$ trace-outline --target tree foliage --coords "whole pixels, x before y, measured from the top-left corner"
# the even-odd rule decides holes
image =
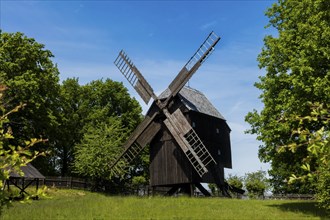
[[[70,78],[62,82],[59,99],[61,104],[61,117],[59,118],[60,124],[58,128],[57,135],[56,154],[58,158],[56,162],[61,171],[61,175],[69,175],[72,171],[71,166],[74,162],[74,146],[82,142],[84,134],[89,132],[90,127],[94,127],[98,129],[99,125],[105,122],[109,122],[109,118],[118,120],[122,127],[126,128],[126,132],[130,132],[141,121],[141,108],[136,100],[132,99],[129,95],[127,90],[121,83],[113,81],[109,79],[104,80],[96,80],[84,85],[80,85],[77,78]]]
[[[53,149],[55,141],[54,136],[58,121],[58,114],[59,78],[59,73],[57,67],[52,63],[51,59],[53,56],[49,50],[44,49],[44,45],[37,43],[34,39],[26,37],[21,33],[4,33],[0,32],[0,82],[4,84],[7,88],[6,92],[3,98],[4,107],[7,112],[24,102],[26,106],[15,114],[8,115],[11,130],[16,134],[16,138],[10,142],[15,145],[21,145],[27,139],[31,137],[41,137],[50,141],[33,148],[38,150]],[[38,168],[40,168],[42,173],[46,173],[50,172],[47,159],[43,157],[38,158],[39,164]]]
[[[229,187],[235,187],[239,189],[243,189],[243,186],[244,178],[236,175],[232,175],[230,173],[227,179],[227,183],[231,186]],[[230,193],[232,197],[241,198],[242,196],[241,194],[236,192],[230,191],[228,192]]]
[[[0,216],[4,206],[8,205],[11,202],[5,192],[4,182],[9,179],[11,172],[15,172],[22,175],[21,167],[26,165],[42,154],[36,151],[32,152],[30,150],[31,147],[36,144],[44,140],[33,138],[29,140],[24,141],[24,145],[20,146],[16,146],[8,143],[15,138],[13,132],[8,125],[10,123],[9,119],[8,119],[10,115],[15,114],[23,108],[25,104],[21,104],[9,111],[5,110],[3,100],[3,95],[6,87],[0,84]]]
[[[238,175],[232,175],[230,173],[227,179],[228,184],[237,188],[241,189],[243,188],[243,184],[244,178],[242,177],[236,176]]]
[[[86,177],[90,177],[91,179],[96,181],[101,179],[110,180],[112,176],[110,172],[109,165],[114,161],[121,151],[121,147],[123,142],[127,135],[120,122],[120,121],[115,118],[111,118],[104,122],[100,123],[95,126],[89,126],[84,134],[83,138],[80,144],[77,144],[75,148],[75,157],[74,166],[76,171],[81,175]]]
[[[210,188],[211,194],[211,195],[215,196],[219,196],[220,192],[218,191],[220,191],[216,184],[214,183],[209,183],[208,186],[209,190]]]
[[[260,170],[260,171],[248,173],[245,176],[244,180],[244,184],[246,188],[248,191],[248,196],[251,198],[256,198],[263,197],[265,192],[269,187],[268,186],[268,181],[266,177],[266,172]]]
[[[122,145],[132,131],[141,120],[141,108],[135,99],[130,98],[126,88],[120,83],[107,79],[106,81],[98,80],[90,83],[81,87],[81,100],[75,100],[79,104],[74,114],[81,127],[71,127],[78,136],[82,135],[82,138],[73,145],[74,147],[74,169],[78,174],[92,179],[95,184],[95,190],[103,189],[117,192],[126,189],[135,177],[149,179],[148,170],[148,164],[145,163],[145,154],[142,154],[140,158],[133,164],[127,164],[129,172],[124,174],[122,179],[115,178],[110,171],[110,166],[123,150]],[[72,119],[69,117],[67,122],[72,123]],[[73,137],[70,133],[69,137]],[[63,84],[66,85],[68,81]],[[72,81],[72,79],[67,80]]]
[[[291,174],[295,173],[299,176],[304,174],[300,168],[301,162],[308,154],[308,150],[304,148],[297,148],[295,152],[289,151],[278,153],[277,148],[291,141],[295,142],[298,135],[291,135],[291,130],[297,126],[298,122],[289,116],[294,115],[310,115],[309,102],[330,103],[330,18],[330,5],[328,0],[304,0],[300,1],[290,0],[280,0],[265,12],[270,20],[268,25],[278,31],[278,36],[266,36],[264,40],[264,46],[258,58],[260,68],[266,68],[266,75],[259,77],[260,81],[254,85],[262,91],[260,98],[264,105],[263,109],[259,112],[255,110],[246,115],[246,120],[251,126],[249,133],[257,135],[257,139],[263,143],[259,148],[259,158],[265,162],[271,162],[272,168],[269,172],[272,180],[271,182],[275,193],[312,193],[316,190],[312,181],[298,182],[290,185],[286,184]],[[311,131],[319,130],[323,125],[320,121],[311,121],[305,120],[301,126]],[[311,160],[309,169],[316,170],[316,164]],[[289,119],[283,122],[283,118]]]
[[[52,53],[41,44],[21,33],[0,33],[0,80],[7,88],[5,95],[3,95],[4,111],[9,111],[22,103],[26,105],[18,113],[8,115],[8,121],[5,125],[16,135],[15,139],[8,140],[4,143],[7,147],[11,145],[16,146],[23,145],[29,137],[38,137],[49,140],[47,142],[33,146],[31,150],[47,150],[48,156],[34,161],[34,165],[45,175],[59,175],[63,176],[72,175],[73,165],[80,175],[87,176],[94,179],[98,178],[109,179],[108,166],[117,154],[115,152],[123,150],[119,147],[141,120],[141,108],[136,100],[130,97],[127,90],[122,83],[116,82],[109,79],[103,80],[95,80],[85,85],[80,85],[77,78],[68,79],[59,84],[59,73],[57,67],[51,62]],[[135,176],[140,176],[148,180],[148,160],[145,154],[130,167],[130,171],[125,177],[131,180]],[[92,156],[94,160],[89,160]],[[96,138],[92,138],[93,134]]]
[[[123,84],[109,79],[104,80],[95,80],[83,86],[83,93],[82,97],[83,101],[82,106],[82,110],[83,114],[87,112],[84,124],[96,124],[102,122],[109,117],[116,117],[128,131],[132,131],[137,125],[141,120],[141,112],[142,110],[139,104],[135,99],[130,97],[127,88],[124,87]]]
[[[134,176],[132,179],[132,184],[131,184],[133,188],[134,191],[136,191],[136,195],[140,195],[139,194],[140,189],[146,187],[144,186],[148,185],[148,183],[147,179],[143,176],[142,175],[140,176]]]
[[[59,83],[59,73],[57,67],[52,62],[52,53],[41,44],[21,33],[0,33],[0,81],[6,85],[7,91],[3,97],[5,110],[9,111],[24,102],[25,107],[15,114],[9,115],[8,125],[16,135],[17,138],[7,141],[14,145],[22,145],[27,138],[34,137],[40,137],[49,141],[33,146],[33,150],[46,150],[50,153],[45,157],[37,159],[33,164],[45,175],[72,175],[72,166],[74,162],[74,146],[81,143],[84,135],[92,127],[99,128],[104,122],[109,122],[109,118],[116,119],[125,130],[125,134],[133,130],[141,120],[141,108],[136,100],[130,97],[127,90],[122,83],[116,82],[109,79],[93,81],[85,85],[80,85],[77,78],[64,80],[62,84]]]
[[[289,184],[296,182],[303,182],[308,181],[316,182],[317,195],[317,199],[321,206],[330,211],[330,139],[330,132],[329,128],[330,120],[330,109],[326,105],[318,103],[311,104],[311,115],[303,116],[298,116],[294,115],[290,118],[299,122],[298,126],[293,130],[292,135],[296,137],[296,142],[289,143],[279,148],[279,153],[283,153],[288,150],[294,153],[300,148],[306,148],[308,153],[306,157],[302,160],[301,169],[305,174],[298,176],[294,172],[289,179]],[[324,125],[317,130],[310,130],[304,127],[305,121],[318,121]],[[316,164],[316,170],[311,169],[311,163]]]
[[[72,165],[74,161],[74,146],[79,143],[83,136],[83,132],[84,120],[87,116],[88,110],[83,108],[83,89],[76,78],[66,79],[62,84],[60,88],[60,94],[59,98],[60,102],[60,117],[58,118],[59,124],[57,128],[56,137],[56,147],[54,150],[55,165],[60,171],[60,175],[63,176],[72,175]]]
[[[105,125],[115,133],[121,141],[115,144],[111,144],[112,148],[116,147],[121,151],[120,143],[123,143],[122,139],[126,139],[128,135],[137,125],[141,120],[141,108],[136,100],[130,97],[127,90],[122,83],[116,82],[109,79],[105,80],[96,80],[82,86],[78,85],[78,79],[66,79],[61,87],[62,112],[63,116],[61,117],[62,121],[59,131],[59,141],[58,154],[62,155],[59,162],[61,168],[63,173],[69,173],[70,164],[74,164],[77,169],[77,163],[81,164],[84,161],[79,157],[85,152],[81,151],[75,152],[75,149],[81,149],[81,146],[85,144],[90,145],[89,140],[86,136],[94,132],[96,136],[103,131]],[[112,161],[107,159],[102,160],[104,164],[108,164]],[[83,168],[78,172],[83,175]],[[75,156],[81,159],[75,161]],[[90,177],[96,178],[93,173]],[[109,144],[113,141],[109,138]],[[95,169],[100,169],[96,165]],[[111,154],[113,158],[115,154]],[[108,134],[108,137],[113,137]],[[85,165],[90,167],[90,164]],[[91,173],[86,171],[86,174]]]

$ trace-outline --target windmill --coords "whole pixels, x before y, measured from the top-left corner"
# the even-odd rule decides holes
[[[202,187],[201,182],[215,183],[227,194],[226,188],[228,187],[224,181],[224,167],[231,168],[231,153],[229,136],[230,130],[224,119],[206,98],[203,94],[190,88],[184,87],[188,81],[212,52],[220,39],[214,32],[211,32],[195,53],[184,66],[169,86],[167,90],[157,97],[152,88],[123,50],[119,54],[114,62],[117,67],[142,98],[147,105],[151,98],[154,100],[144,119],[131,135],[124,145],[124,150],[121,154],[110,167],[113,174],[118,176],[128,163],[132,162],[146,146],[150,146],[150,183],[153,188],[164,187],[168,189],[168,194],[173,194],[179,189],[192,194],[192,188],[194,184],[200,191],[206,195],[210,194]],[[197,108],[201,103],[195,104],[201,101],[210,107],[214,114],[213,116],[202,111],[189,111],[189,109]],[[214,123],[214,129],[218,135],[216,143],[211,142],[207,128]],[[199,135],[203,136],[204,141],[209,143],[206,147]],[[198,121],[197,125],[192,119]]]

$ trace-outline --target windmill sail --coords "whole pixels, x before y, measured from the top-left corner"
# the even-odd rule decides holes
[[[125,77],[128,81],[135,89],[144,101],[147,105],[148,103],[152,96],[152,98],[156,99],[156,97],[154,93],[152,88],[132,62],[128,57],[122,49],[114,62],[117,67],[120,71]]]
[[[214,159],[204,145],[196,133],[190,125],[182,113],[180,109],[178,109],[172,114],[171,114],[165,110],[164,112],[167,118],[164,122],[167,127],[177,142],[196,171],[199,175],[201,177],[208,172],[207,165],[211,163],[216,163]]]
[[[214,46],[217,44],[220,39],[214,32],[211,32],[206,39],[195,53],[182,69],[176,77],[169,86],[170,92],[171,90],[171,95],[168,97],[170,98],[176,95],[188,81],[191,77],[212,52],[214,50]]]
[[[119,176],[128,164],[130,163],[141,153],[144,148],[152,139],[158,132],[160,130],[161,126],[160,124],[153,121],[157,114],[156,112],[152,117],[146,117],[140,125],[134,131],[126,142],[124,146],[124,150],[121,154],[115,161],[114,163],[110,165],[110,169],[113,173],[114,175]]]

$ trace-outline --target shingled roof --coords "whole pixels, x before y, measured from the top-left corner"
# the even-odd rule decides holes
[[[45,178],[33,165],[29,163],[25,166],[21,167],[21,169],[24,175],[22,176],[15,172],[11,172],[10,175],[11,178],[18,178],[35,179],[45,179]]]
[[[204,94],[197,90],[190,87],[183,87],[179,93],[179,96],[184,105],[190,110],[202,113],[218,118],[225,120],[225,119],[220,113],[211,103],[206,97]],[[159,96],[159,99],[163,99],[168,97],[170,95],[170,91],[171,90],[167,89]]]

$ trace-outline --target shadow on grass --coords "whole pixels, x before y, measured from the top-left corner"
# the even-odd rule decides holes
[[[276,204],[268,205],[268,206],[277,208],[283,211],[294,212],[300,212],[307,215],[315,217],[319,217],[322,219],[330,219],[329,213],[326,213],[325,209],[322,209],[318,207],[316,202],[287,202],[289,203]]]

